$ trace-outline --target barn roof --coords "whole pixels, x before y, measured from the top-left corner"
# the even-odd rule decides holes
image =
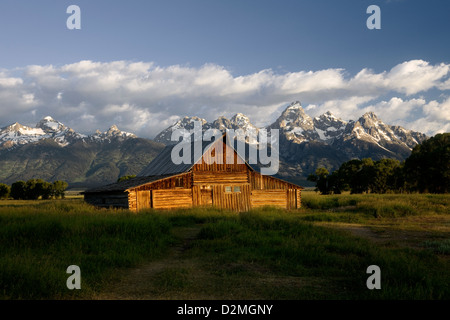
[[[174,164],[172,160],[172,150],[177,146],[181,148],[182,144],[169,145],[165,147],[161,153],[146,167],[137,175],[139,177],[152,176],[156,175],[177,174],[188,172],[202,157],[206,150],[208,146],[212,146],[214,142],[208,141],[202,141],[201,154],[196,156],[194,153],[195,151],[195,143],[193,140],[190,144],[191,156],[190,154],[191,163],[186,164],[184,163],[178,164]],[[230,146],[230,141],[226,137],[226,133],[222,135],[222,139]],[[252,170],[258,171],[256,166],[250,165],[246,162]],[[233,146],[230,147],[237,152]]]
[[[177,164],[173,163],[172,158],[172,150],[178,145],[170,145],[166,146],[161,153],[156,156],[150,164],[141,171],[137,176],[140,177],[159,175],[175,174],[184,173],[190,170],[195,163],[200,159],[203,154],[203,152],[199,159],[194,158],[194,152],[193,141],[191,144],[191,156],[190,154],[191,163],[185,164],[186,163]],[[202,141],[202,152],[206,146],[212,142],[208,142]],[[182,145],[177,146],[179,147]]]
[[[132,178],[119,182],[110,184],[87,190],[83,193],[90,193],[113,192],[123,192],[127,189],[137,187],[142,185],[160,180],[174,176],[175,174],[169,174],[165,175],[158,175],[143,177],[138,177]]]

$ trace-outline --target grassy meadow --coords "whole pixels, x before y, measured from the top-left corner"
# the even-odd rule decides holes
[[[34,201],[0,200],[0,299],[284,299],[422,299],[450,299],[450,195],[411,194],[373,195],[338,195],[322,196],[312,192],[303,192],[302,209],[289,211],[268,207],[240,214],[212,208],[201,208],[167,211],[148,210],[137,214],[125,210],[93,208],[76,197],[64,200]],[[81,268],[82,290],[69,290],[66,286],[67,275],[66,270],[69,265],[77,265]],[[369,290],[366,285],[367,269],[372,264],[381,268],[381,290]]]

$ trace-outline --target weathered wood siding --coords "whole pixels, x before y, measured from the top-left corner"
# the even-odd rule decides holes
[[[252,187],[252,190],[276,189],[300,189],[300,187],[285,181],[266,175],[262,175],[258,172],[250,171],[249,174],[249,181]]]
[[[232,148],[221,141],[216,141],[206,153],[204,153],[202,159],[193,166],[192,170],[194,173],[197,172],[208,171],[217,173],[222,172],[230,173],[233,172],[241,172],[243,173],[248,171],[248,168],[244,161],[239,158],[236,152]]]
[[[193,185],[200,185],[223,184],[241,184],[248,183],[248,173],[244,171],[245,172],[222,172],[206,171],[201,172],[193,172]]]
[[[137,192],[134,190],[130,191],[129,190],[128,197],[128,202],[129,210],[133,211],[137,211]]]
[[[140,210],[152,208],[151,190],[143,190],[141,191],[137,191],[136,194],[137,208],[138,212]]]
[[[296,198],[297,204],[296,202],[296,206],[297,210],[299,208],[301,208],[301,189],[296,189],[297,196]]]
[[[256,208],[264,206],[272,206],[284,208],[287,208],[287,191],[280,189],[275,189],[271,190],[251,190],[251,204],[253,208]]]
[[[194,185],[192,190],[193,194],[193,206],[212,206],[212,190],[211,186],[206,186]]]
[[[251,209],[250,190],[250,184],[243,184],[239,185],[241,192],[225,192],[225,185],[212,185],[212,201],[213,205],[217,207],[222,208],[228,209],[240,212],[243,211],[248,211]]]
[[[158,190],[151,190],[152,206],[156,209],[166,209],[186,207],[193,207],[193,193],[192,189],[160,189]]]

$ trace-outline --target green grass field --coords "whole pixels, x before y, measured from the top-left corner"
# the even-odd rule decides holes
[[[123,210],[96,209],[77,198],[48,201],[0,201],[0,299],[275,299],[450,299],[450,195],[411,194],[407,195],[344,195],[321,196],[313,192],[303,192],[302,209],[290,211],[275,209],[270,207],[239,214],[222,210],[201,208],[169,211],[147,211],[136,214]],[[82,290],[69,290],[66,286],[67,275],[66,270],[69,265],[77,265],[81,268]],[[369,290],[366,285],[367,269],[372,264],[381,268],[381,290]]]

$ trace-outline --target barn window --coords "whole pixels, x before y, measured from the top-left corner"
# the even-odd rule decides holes
[[[225,186],[225,192],[227,193],[231,193],[232,191],[232,187],[230,186]]]
[[[241,190],[240,186],[234,186],[234,190],[232,191],[236,192],[234,193],[241,192]]]

